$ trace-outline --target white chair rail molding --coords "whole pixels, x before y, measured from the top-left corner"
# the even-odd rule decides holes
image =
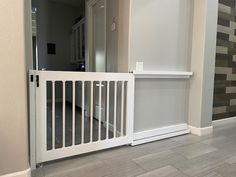
[[[193,77],[193,72],[181,71],[140,71],[134,70],[133,73],[135,76],[135,78],[184,78],[189,79],[192,75]]]
[[[188,113],[186,100],[188,97],[188,85],[189,79],[193,76],[193,72],[185,71],[167,71],[161,70],[151,71],[139,69],[136,66],[136,70],[132,72],[135,78],[135,98],[134,135],[133,146],[145,143],[163,139],[176,136],[186,134],[191,132],[188,125],[187,111]]]

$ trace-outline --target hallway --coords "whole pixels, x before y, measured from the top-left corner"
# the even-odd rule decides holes
[[[134,147],[123,147],[91,154],[86,156],[81,156],[66,160],[62,162],[56,162],[52,164],[49,164],[33,172],[33,177],[124,177],[128,176],[149,177],[231,177],[236,177],[236,123],[228,123],[230,124],[220,125],[215,127],[213,135],[209,136],[198,137],[191,134],[155,142]]]
[[[55,148],[62,148],[63,144],[63,133],[62,106],[63,102],[57,102],[55,105],[55,115],[56,119],[55,124]],[[73,130],[72,125],[72,107],[71,103],[66,103],[65,112],[66,112],[65,119],[65,146],[67,147],[72,146],[72,134]],[[75,144],[77,145],[81,144],[82,132],[81,125],[82,121],[81,114],[81,108],[76,107],[75,110]],[[52,150],[52,104],[48,102],[47,107],[47,150]],[[84,142],[89,144],[90,140],[90,122],[91,118],[89,117],[85,117],[84,127]],[[93,139],[92,141],[94,142],[98,140],[98,133],[99,125],[98,120],[94,118],[93,121]],[[101,140],[107,139],[106,138],[106,129],[102,122],[101,129]],[[112,131],[110,129],[109,132],[109,138],[111,138],[114,136]]]

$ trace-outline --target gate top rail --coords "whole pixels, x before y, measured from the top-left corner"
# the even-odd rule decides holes
[[[93,72],[76,72],[58,71],[35,71],[36,76],[37,75],[40,75],[41,78],[43,78],[48,81],[130,81],[134,79],[134,75],[131,73],[111,73]]]

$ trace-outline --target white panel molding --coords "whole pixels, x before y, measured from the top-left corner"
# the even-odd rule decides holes
[[[17,172],[5,175],[1,176],[2,177],[31,177],[31,169],[30,168],[24,171],[18,172]]]
[[[191,78],[192,75],[193,77],[193,72],[179,71],[133,71],[133,73],[135,76],[135,78],[159,78],[176,79],[187,79]]]
[[[189,129],[187,124],[181,124],[177,125],[171,126],[159,128],[157,129],[149,130],[141,132],[134,133],[134,142],[133,140],[132,146],[138,145],[151,142],[168,138],[172,137],[186,134],[190,133]]]
[[[208,135],[213,133],[213,126],[212,126],[201,128],[190,126],[189,127],[191,135],[192,134],[200,136]]]
[[[230,118],[229,118],[218,120],[213,121],[213,127],[222,125],[232,123],[236,123],[236,117],[232,117]]]

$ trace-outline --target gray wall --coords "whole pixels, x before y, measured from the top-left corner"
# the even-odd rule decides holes
[[[186,80],[175,80],[157,79],[159,80],[151,79],[136,79],[136,83],[135,86],[136,90],[135,95],[135,132],[138,132],[147,130],[156,129],[164,126],[168,126],[180,124],[187,122],[187,108],[186,104],[188,96],[186,90]]]
[[[47,0],[34,0],[33,7],[37,7],[37,35],[39,55],[39,69],[46,68],[49,70],[71,70],[71,50],[70,46],[71,46],[70,36],[72,32],[72,26],[76,18],[80,16],[84,16],[84,8],[75,7],[68,5]],[[47,43],[56,43],[56,55],[47,55]]]
[[[25,37],[25,29],[30,32],[30,27],[24,16],[31,17],[30,8],[30,0],[1,0],[0,7],[0,19],[1,23],[0,34],[0,75],[1,79],[0,106],[0,168],[0,176],[6,174],[26,170],[28,167],[28,145],[27,138],[28,140],[27,123],[27,93],[26,68],[30,67],[25,65],[30,62],[24,60],[30,58],[30,50],[28,50],[30,42],[30,37]],[[31,35],[31,33],[26,33],[27,35]]]
[[[191,55],[192,15],[193,1],[185,0],[131,0],[130,52],[129,71],[135,70],[136,62],[140,61],[144,62],[144,70],[162,70],[187,71],[190,69]],[[135,100],[135,132],[143,131],[178,124],[187,123],[187,113],[188,109],[187,105],[188,101],[188,80],[176,79],[136,79]]]
[[[215,66],[216,43],[217,26],[218,8],[218,1],[214,0],[207,0],[207,7],[206,20],[205,37],[205,41],[204,60],[205,58],[203,65],[204,66],[203,73],[203,84],[202,103],[202,120],[200,126],[200,127],[204,127],[211,126],[212,124],[213,99],[214,82]]]

